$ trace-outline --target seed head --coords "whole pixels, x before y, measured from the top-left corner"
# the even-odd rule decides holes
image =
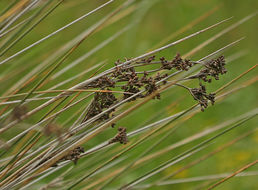
[[[204,111],[208,106],[208,100],[210,100],[212,104],[212,106],[215,102],[215,93],[213,93],[207,94],[206,89],[207,88],[203,85],[201,83],[199,88],[194,88],[190,89],[192,95],[194,99],[198,101],[200,106],[201,106],[201,111]]]
[[[120,142],[122,144],[127,144],[128,140],[127,134],[126,132],[126,128],[124,127],[119,127],[118,130],[118,134],[113,138],[109,141],[109,144],[117,142]]]

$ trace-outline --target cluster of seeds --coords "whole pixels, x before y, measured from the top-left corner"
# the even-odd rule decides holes
[[[113,105],[117,102],[117,98],[115,97],[113,93],[109,92],[96,92],[95,97],[94,95],[94,99],[92,102],[86,115],[82,122],[84,122],[89,119],[101,113],[103,110],[108,108]],[[110,110],[110,111],[102,115],[99,119],[100,120],[104,120],[109,119],[109,114],[115,110]],[[108,88],[107,90],[109,90]]]
[[[104,90],[111,91],[111,88],[119,88],[124,91],[123,99],[126,99],[137,93],[139,94],[128,101],[134,101],[139,98],[143,98],[158,90],[162,84],[166,84],[166,79],[169,74],[161,74],[157,71],[174,69],[181,71],[186,71],[196,63],[182,58],[178,53],[170,62],[163,57],[162,57],[157,61],[155,61],[155,55],[127,65],[123,65],[119,60],[115,63],[115,71],[92,82],[83,88],[89,89],[90,88],[97,88]],[[114,92],[96,92],[93,100],[89,107],[85,117],[82,122],[84,122],[97,115],[114,105],[119,101],[113,93]],[[205,82],[211,82],[211,76],[217,80],[218,80],[219,76],[226,73],[224,56],[220,56],[219,58],[207,62],[204,69],[203,69],[197,74],[187,78],[190,79],[197,79],[202,80]],[[201,111],[208,107],[208,102],[215,103],[215,93],[208,94],[205,86],[200,83],[199,88],[190,88],[186,87],[191,93],[194,99],[198,102],[201,107]],[[52,166],[57,166],[57,163],[61,161],[70,160],[76,163],[84,151],[83,147],[77,147]],[[122,144],[127,144],[128,139],[125,127],[119,127],[117,135],[108,142],[110,144],[118,142]],[[150,76],[151,71],[136,72],[135,67],[138,64],[146,65],[155,64],[160,64],[160,68],[153,71],[157,74]],[[115,109],[112,109],[107,112],[97,119],[97,121],[104,121],[109,119]],[[57,128],[46,128],[45,134],[51,134]],[[21,117],[18,110],[15,114],[17,118]],[[154,98],[160,99],[160,94],[157,94]],[[43,160],[40,164],[41,164],[51,158],[50,157]],[[182,84],[177,86],[183,86]]]
[[[74,162],[75,165],[80,158],[82,153],[84,153],[84,148],[80,146],[76,148],[71,151],[65,156],[61,159],[58,161],[64,161],[69,160]]]
[[[126,99],[137,93],[140,94],[133,97],[128,101],[134,101],[138,98],[143,98],[149,95],[158,89],[160,86],[155,83],[167,77],[167,74],[160,75],[158,72],[155,77],[147,76],[150,75],[146,72],[142,73],[144,74],[139,74],[135,71],[134,67],[123,66],[119,66],[119,60],[114,64],[116,65],[115,70],[110,76],[104,76],[92,82],[83,88],[89,89],[87,88],[99,88],[103,90],[111,90],[108,88],[115,88],[118,83],[121,89],[124,93],[123,95],[123,99]],[[93,100],[85,117],[82,122],[84,122],[93,117],[99,114],[116,103],[117,99],[113,93],[109,92],[102,92],[100,93],[95,93],[94,100]],[[101,116],[102,117],[98,119],[99,121],[109,119],[110,115],[114,110],[110,110],[110,111]],[[145,93],[140,93],[139,92],[145,88]],[[157,93],[156,98],[160,99],[160,95]]]
[[[84,153],[84,148],[80,146],[78,147],[77,147],[71,151],[65,156],[57,161],[57,162],[52,165],[52,167],[57,167],[59,162],[60,162],[64,161],[69,160],[74,162],[75,165],[80,158],[82,153]],[[50,156],[42,160],[36,167],[44,163],[53,157],[53,155]]]
[[[177,70],[182,70],[186,71],[190,69],[189,68],[193,66],[193,64],[190,60],[186,59],[182,59],[181,55],[178,53],[177,53],[173,60],[169,61],[168,61],[163,57],[160,58],[161,64],[162,64],[161,68],[163,69],[170,70],[174,68]]]
[[[168,76],[166,75],[168,74],[160,75],[160,73],[157,73],[157,75],[153,77],[148,77],[148,73],[146,72],[144,72],[143,76],[139,77],[136,73],[137,72],[133,71],[127,76],[129,80],[123,80],[125,81],[129,81],[120,88],[123,90],[125,91],[123,92],[130,92],[124,94],[124,99],[126,99],[133,95],[134,94],[140,92],[143,87],[145,89],[145,93],[141,93],[137,96],[131,99],[130,101],[134,101],[135,100],[138,98],[143,98],[151,94],[155,91],[160,87],[157,83],[159,81]],[[155,98],[160,99],[160,95],[158,93]]]
[[[109,141],[109,144],[117,142],[120,142],[122,144],[127,144],[128,140],[127,134],[126,132],[126,128],[124,127],[119,127],[118,130],[118,134],[113,138]]]
[[[115,68],[113,72],[102,77],[92,82],[83,88],[89,89],[90,88],[98,88],[104,90],[108,90],[116,88],[120,88],[124,92],[123,99],[131,99],[127,101],[134,101],[139,98],[143,98],[151,94],[159,89],[161,85],[166,83],[167,73],[161,75],[159,71],[169,70],[186,71],[197,63],[187,59],[183,59],[179,53],[171,60],[168,60],[161,56],[157,62],[155,56],[148,57],[132,63],[125,65],[119,60],[115,62]],[[82,122],[84,122],[93,117],[101,113],[105,110],[116,104],[119,101],[112,92],[100,92],[96,93],[85,117]],[[224,56],[220,56],[219,58],[208,61],[203,69],[197,74],[187,79],[197,79],[202,80],[205,82],[211,82],[212,77],[218,80],[220,75],[226,73]],[[207,94],[205,85],[200,84],[200,88],[189,88],[191,94],[199,103],[203,112],[208,106],[208,100],[214,105],[215,93]],[[135,67],[143,66],[152,64],[158,64],[160,68],[150,71],[137,72]],[[115,109],[112,109],[101,116],[97,121],[103,121],[109,119]],[[157,94],[154,98],[160,99],[160,94]],[[151,75],[154,72],[158,73]]]
[[[114,88],[115,86],[115,82],[110,78],[106,76],[104,76],[90,83],[89,85],[85,86],[86,89],[91,88],[99,88],[104,89],[108,87],[110,87]]]
[[[208,107],[208,100],[210,100],[212,104],[212,106],[215,102],[215,93],[213,93],[207,94],[206,89],[207,88],[203,85],[201,83],[199,88],[193,88],[190,90],[192,95],[193,95],[194,99],[198,101],[200,106],[201,106],[201,111],[205,111],[203,110]]]
[[[191,77],[192,79],[195,78],[199,78],[199,79],[204,81],[205,82],[212,82],[212,77],[216,79],[214,80],[219,80],[219,76],[220,74],[222,75],[226,73],[227,71],[225,67],[225,65],[226,65],[224,56],[223,55],[217,58],[218,59],[213,59],[209,61],[205,64],[205,68],[200,71],[197,75]]]

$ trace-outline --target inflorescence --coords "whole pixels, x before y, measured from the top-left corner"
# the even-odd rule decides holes
[[[67,154],[51,166],[52,167],[57,167],[59,162],[65,161],[69,160],[74,162],[74,164],[76,164],[80,158],[82,153],[84,153],[84,148],[80,146],[76,147],[76,148],[72,150]],[[50,156],[49,156],[41,161],[37,166],[38,166],[44,163],[50,159],[54,156],[54,154]]]
[[[126,128],[124,127],[119,127],[118,130],[118,134],[113,138],[109,141],[109,144],[117,142],[120,142],[122,144],[127,144],[128,140],[127,134],[126,132]]]
[[[84,89],[96,88],[106,91],[104,92],[96,92],[93,99],[83,120],[82,123],[100,114],[108,109],[110,109],[95,120],[98,121],[105,121],[114,116],[115,108],[111,109],[110,108],[120,101],[118,99],[111,90],[119,87],[124,93],[122,99],[129,99],[126,101],[134,101],[139,98],[143,98],[157,91],[160,87],[162,85],[166,84],[169,76],[168,73],[162,74],[158,71],[172,70],[173,69],[179,71],[188,71],[193,65],[198,63],[182,58],[178,53],[171,61],[167,60],[163,57],[159,58],[159,61],[155,61],[155,56],[152,56],[127,65],[124,65],[119,59],[115,64],[115,70],[109,74],[101,77],[85,86]],[[184,79],[199,79],[199,87],[195,88],[189,88],[183,85],[176,83],[174,83],[187,89],[188,89],[193,97],[198,102],[203,112],[208,106],[209,100],[213,106],[215,102],[215,93],[208,94],[205,86],[200,81],[208,82],[208,83],[212,82],[212,77],[219,81],[219,75],[222,75],[226,73],[224,56],[221,56],[216,59],[213,59],[204,64],[204,68],[202,69],[196,74]],[[76,163],[84,151],[83,147],[77,147],[62,158],[55,164],[52,166],[56,166],[59,161],[70,160]],[[118,142],[122,144],[127,144],[128,139],[125,127],[119,127],[117,135],[108,142],[110,144]],[[159,64],[159,68],[154,70],[148,71],[137,72],[135,67],[143,66],[152,64]],[[21,115],[18,110],[14,115],[20,119]],[[160,99],[160,94],[156,92],[154,99]],[[51,158],[49,156],[40,163],[41,164]],[[157,72],[153,76],[149,75],[154,72]],[[114,127],[114,123],[110,126]],[[49,134],[49,131],[45,132]]]
[[[218,59],[213,59],[209,61],[204,65],[205,67],[197,74],[193,76],[189,77],[189,79],[193,79],[198,78],[203,81],[206,82],[210,83],[212,82],[212,78],[216,79],[214,80],[219,80],[219,75],[222,75],[226,73],[227,71],[225,67],[225,59],[223,55],[217,58]]]
[[[157,62],[155,55],[132,63],[128,65],[125,65],[119,60],[115,62],[115,68],[113,72],[98,79],[85,86],[86,89],[93,88],[98,88],[102,90],[110,90],[116,88],[120,88],[124,92],[123,99],[128,99],[128,102],[137,100],[139,98],[143,98],[157,91],[161,85],[167,84],[168,73],[162,74],[159,71],[171,70],[173,69],[179,71],[187,71],[194,65],[199,63],[187,59],[183,59],[178,52],[172,60],[168,60],[161,56]],[[219,81],[219,76],[226,73],[224,56],[221,56],[216,59],[213,59],[204,64],[204,68],[197,74],[187,78],[190,79],[198,79],[205,82],[211,82],[213,77],[214,78]],[[119,101],[112,92],[96,92],[94,98],[86,115],[82,122],[84,122],[114,105]],[[190,89],[191,94],[195,100],[197,100],[203,112],[208,106],[208,101],[210,101],[213,105],[215,101],[215,93],[207,94],[205,86],[200,83],[200,87]],[[160,65],[158,69],[150,71],[137,72],[136,67],[142,66],[156,64]],[[101,121],[109,119],[115,109],[112,109],[101,116],[97,121]],[[158,92],[153,99],[160,99],[160,95]],[[156,72],[156,74],[151,75],[152,72]]]

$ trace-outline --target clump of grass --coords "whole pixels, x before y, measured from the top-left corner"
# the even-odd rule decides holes
[[[171,43],[171,37],[176,37],[215,13],[219,6],[212,9],[160,42],[157,48],[147,47],[153,50],[135,57],[122,60],[115,50],[107,59],[113,58],[118,61],[106,60],[94,65],[89,63],[79,73],[74,67],[90,56],[103,48],[121,35],[140,23],[140,19],[129,22],[127,17],[134,13],[140,15],[156,4],[156,0],[147,6],[145,1],[129,0],[115,4],[114,0],[103,3],[65,25],[35,42],[28,40],[30,45],[16,49],[15,45],[26,37],[34,37],[30,34],[61,7],[72,7],[84,2],[68,2],[62,0],[54,2],[50,1],[14,1],[6,5],[0,17],[0,65],[3,69],[0,73],[0,82],[3,81],[1,91],[0,130],[1,138],[0,167],[1,189],[99,189],[150,189],[161,188],[166,185],[185,184],[196,180],[205,181],[200,187],[214,188],[234,176],[252,176],[257,175],[256,171],[244,174],[243,171],[256,164],[258,160],[250,162],[235,173],[210,176],[194,170],[201,177],[168,180],[182,172],[201,165],[203,161],[218,154],[241,140],[256,134],[256,129],[247,130],[242,134],[221,145],[219,139],[231,134],[233,130],[250,123],[256,118],[258,111],[250,108],[246,113],[217,122],[205,130],[200,128],[207,125],[206,118],[214,116],[209,111],[209,105],[219,105],[212,107],[218,112],[226,97],[231,96],[257,82],[257,76],[241,83],[238,81],[256,69],[257,64],[237,75],[232,75],[230,63],[243,55],[224,56],[228,50],[245,38],[221,45],[207,54],[204,48],[222,36],[255,16],[257,12],[249,15],[222,30],[199,44],[187,53],[166,54],[166,50],[208,31],[230,22],[232,18],[221,20]],[[96,13],[108,8],[112,10],[106,16],[103,12],[99,21],[95,21],[73,39],[67,39],[68,42],[49,50],[38,45],[45,41],[47,47],[51,45],[51,37],[72,26],[76,23],[89,17],[98,17]],[[86,47],[86,54],[80,55],[79,51],[86,41],[111,28],[127,19],[126,25],[116,33],[110,32],[110,36],[102,41],[93,49]],[[199,122],[193,122],[197,132],[193,135],[189,135],[192,131],[184,128],[201,112]],[[202,50],[204,56],[198,60],[193,58],[195,54]],[[35,57],[29,54],[37,53],[38,50],[43,58]],[[171,105],[176,105],[175,113],[170,114]],[[178,137],[175,132],[183,130],[184,135]],[[183,167],[176,169],[172,166],[183,163]],[[224,179],[213,183],[212,179],[219,179],[222,175]],[[219,167],[220,163],[213,161],[212,165]],[[221,84],[217,91],[212,87]],[[239,82],[237,87],[231,87],[235,82]],[[179,93],[183,101],[175,97]],[[229,82],[224,82],[226,77],[230,78]],[[156,110],[148,115],[150,109]],[[143,121],[149,116],[148,122]],[[215,150],[210,152],[207,147]],[[196,154],[201,158],[195,159]],[[93,3],[85,2],[89,6]],[[190,146],[185,148],[186,143]],[[161,173],[168,170],[165,174]]]

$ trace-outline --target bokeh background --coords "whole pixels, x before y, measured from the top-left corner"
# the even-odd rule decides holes
[[[161,52],[156,56],[163,56],[172,59],[177,52],[184,55],[204,42],[245,17],[258,11],[258,0],[192,0],[137,0],[123,18],[106,27],[89,38],[59,67],[55,74],[70,63],[91,50],[127,26],[132,26],[102,48],[66,72],[45,84],[39,90],[44,90],[69,78],[105,60],[107,64],[102,70],[112,67],[114,62],[118,59],[131,58],[181,38],[229,17],[234,17],[220,26]],[[224,52],[226,58],[234,59],[226,67],[229,72],[225,75],[221,76],[219,81],[215,81],[208,85],[208,91],[212,92],[219,88],[256,64],[258,59],[258,16],[256,15],[244,23],[222,35],[189,57],[193,60],[197,60],[242,37],[246,38]],[[253,84],[237,92],[231,94],[221,101],[201,112],[177,124],[178,128],[174,133],[157,147],[153,152],[157,151],[203,130],[230,120],[257,108],[258,104],[258,85],[256,81]],[[44,61],[58,49],[85,30],[90,27],[124,2],[120,0],[115,0],[112,4],[70,27],[27,52],[0,66],[0,76],[10,75],[7,79],[1,77],[0,94],[2,94],[19,79],[27,74],[36,66]],[[258,158],[258,133],[256,132],[210,158],[172,178],[176,179],[210,175],[235,171],[244,165]],[[154,100],[150,102],[118,122],[117,126],[126,126],[129,132],[147,124],[179,112],[188,108],[195,103],[191,95],[182,88],[176,87],[161,94],[161,100]],[[2,60],[86,13],[105,1],[77,0],[75,1],[66,1],[33,30],[22,40],[6,53],[1,59]],[[189,158],[163,171],[145,182],[149,183],[155,181],[222,145],[236,137],[252,129],[257,128],[257,117],[219,138],[208,148]],[[129,182],[176,155],[206,139],[202,138],[178,148],[143,164],[140,169],[129,171],[114,182],[113,186]],[[257,176],[235,177],[217,188],[222,190],[233,189],[237,190],[250,189],[258,189]],[[83,175],[91,166],[92,156],[81,159],[72,171],[65,177],[69,179],[75,179]],[[196,189],[205,181],[194,182],[154,187],[149,189]],[[6,139],[22,130],[31,123],[35,123],[45,110],[26,120],[26,125],[19,125],[16,129],[10,130],[1,138]],[[114,129],[109,129],[83,146],[86,149],[115,135]],[[149,140],[129,154],[125,162],[128,162],[159,138],[159,136]],[[227,90],[232,89],[253,78],[258,75],[257,68],[249,73],[231,86]],[[95,72],[93,71],[62,87],[61,89],[68,88],[74,84],[84,80],[91,76]],[[61,123],[81,106],[77,106],[59,117],[57,122]],[[7,6],[8,1],[0,1],[0,10]],[[52,179],[51,176],[42,180],[38,185],[47,183]],[[38,8],[36,7],[31,11],[23,16],[22,20],[32,14]],[[29,109],[36,107],[43,102],[32,102]],[[187,81],[186,86],[193,87],[198,83]],[[26,92],[36,83],[32,83],[21,91]],[[112,171],[120,167],[122,162],[107,171]],[[258,166],[254,166],[247,171],[258,171]],[[17,74],[13,74],[13,69],[21,69]],[[66,168],[54,174],[59,176]],[[97,175],[101,177],[107,173]],[[95,163],[104,161],[100,159]],[[2,44],[5,39],[0,39]]]

